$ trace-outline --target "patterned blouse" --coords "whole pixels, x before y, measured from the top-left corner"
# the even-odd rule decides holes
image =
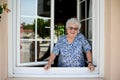
[[[58,62],[58,66],[61,67],[84,67],[85,65],[84,60],[84,56],[83,52],[87,53],[86,52],[91,50],[91,47],[86,38],[80,33],[75,37],[75,38],[73,42],[70,44],[69,44],[67,40],[66,35],[61,36],[55,45],[53,49],[53,52],[52,53],[56,55],[59,55]]]

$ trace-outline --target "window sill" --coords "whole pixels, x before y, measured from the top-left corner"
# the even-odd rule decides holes
[[[17,67],[14,69],[14,73],[12,77],[32,77],[47,78],[45,77],[49,78],[47,77],[52,78],[89,78],[87,77],[92,78],[96,78],[101,77],[99,73],[98,74],[98,69],[96,66],[95,71],[91,72],[89,70],[87,67],[79,68],[74,67],[70,68],[65,68],[61,67],[63,68],[53,67],[52,68],[48,70],[44,70],[44,68],[42,67],[36,67],[38,68],[32,67]]]

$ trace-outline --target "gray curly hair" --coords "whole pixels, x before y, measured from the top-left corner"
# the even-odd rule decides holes
[[[70,23],[74,23],[74,24],[78,25],[78,32],[80,30],[81,26],[80,21],[76,18],[71,18],[67,20],[66,25],[66,29],[68,29]]]

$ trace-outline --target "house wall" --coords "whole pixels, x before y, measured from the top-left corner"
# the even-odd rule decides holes
[[[112,0],[111,3],[111,39],[110,37],[111,41],[110,40],[111,44],[111,66],[110,64],[111,68],[110,67],[111,71],[110,74],[111,72],[110,76],[111,74],[111,80],[120,80],[120,69],[119,71],[120,65],[119,63],[120,59],[119,61],[120,57],[120,34],[119,36],[120,32],[120,0]]]
[[[105,60],[104,65],[105,65],[104,72],[105,76],[104,74],[104,80],[111,80],[110,77],[111,79],[110,75],[111,71],[110,67],[111,68],[110,64],[111,66],[111,1],[109,0],[105,0],[105,6],[106,4],[105,9],[105,32],[104,30],[105,33],[105,37],[104,35],[105,41],[105,50],[104,48],[105,51],[104,56],[105,54],[104,59]]]
[[[8,42],[7,44],[8,37],[8,33],[6,32],[8,32],[7,27],[7,21],[8,23],[7,18],[7,13],[5,13],[1,15],[2,14],[0,14],[2,18],[0,22],[0,80],[6,80],[7,79],[8,69],[7,65],[8,59],[8,53],[7,55],[8,51],[7,53],[8,48],[7,50],[7,46]],[[0,4],[7,2],[7,0],[0,0]]]
[[[104,79],[100,78],[83,78],[85,79],[79,78],[73,78],[68,80],[119,80],[120,80],[120,69],[119,71],[120,66],[119,62],[120,54],[120,46],[119,48],[120,42],[119,43],[120,39],[120,30],[119,32],[120,28],[120,7],[119,3],[120,5],[120,0],[105,0],[105,29],[104,34],[105,32],[105,47],[104,45],[105,50],[104,54],[105,62],[104,71],[105,69],[104,74]],[[7,17],[7,13],[3,13],[5,14],[2,14],[2,21],[0,23],[0,80],[40,80],[41,78],[9,78],[8,75],[8,60],[7,62],[8,58],[8,50],[7,52],[8,48],[7,49],[8,45],[8,42],[7,44],[8,36],[8,32],[7,28],[8,30]],[[42,78],[42,79],[43,80],[55,80],[57,79],[55,78],[49,78],[51,79],[46,78]],[[7,0],[0,0],[0,4],[6,2],[7,2]],[[66,80],[68,79],[63,78],[59,78],[59,79],[56,80]]]

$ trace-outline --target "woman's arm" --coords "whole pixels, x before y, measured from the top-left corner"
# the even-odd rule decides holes
[[[92,63],[92,55],[91,51],[88,51],[86,54],[88,62],[88,69],[89,67],[90,71],[93,71],[95,69],[93,64]]]
[[[50,56],[48,63],[48,64],[45,65],[44,69],[47,70],[51,67],[51,65],[53,62],[56,56],[55,54],[51,53]]]
[[[92,55],[91,51],[88,51],[86,54],[88,62],[91,63],[92,63]]]

